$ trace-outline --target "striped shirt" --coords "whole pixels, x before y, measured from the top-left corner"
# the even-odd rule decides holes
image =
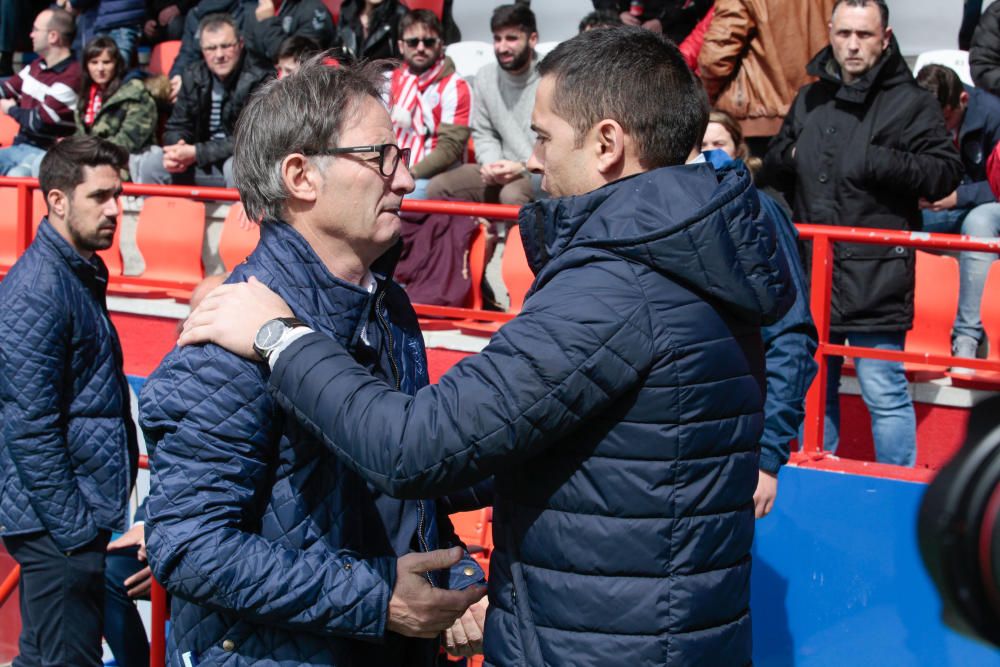
[[[17,100],[18,104],[11,108],[8,113],[21,125],[20,131],[15,140],[16,144],[24,143],[41,148],[48,148],[59,138],[75,133],[74,111],[81,82],[81,71],[79,63],[71,56],[50,67],[40,57],[0,86],[0,98]]]
[[[390,110],[397,144],[402,148],[411,148],[411,164],[416,165],[434,150],[438,141],[438,129],[443,123],[468,127],[470,121],[471,95],[469,84],[456,73],[451,62],[443,59],[421,76],[411,74],[405,63],[392,72],[390,91]]]

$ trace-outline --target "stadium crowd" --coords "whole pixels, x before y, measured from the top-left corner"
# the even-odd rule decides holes
[[[494,61],[463,77],[447,49],[461,34],[445,1],[440,15],[393,0],[345,0],[336,18],[321,0],[0,0],[0,110],[20,124],[13,146],[0,149],[0,176],[39,176],[50,212],[31,248],[0,285],[2,440],[0,448],[0,534],[22,567],[20,664],[93,664],[106,635],[121,665],[148,662],[130,601],[148,590],[147,536],[155,573],[175,597],[170,664],[278,659],[291,664],[434,664],[438,634],[456,656],[480,651],[485,626],[496,664],[597,664],[623,650],[650,665],[667,636],[667,665],[749,663],[748,575],[752,520],[767,515],[777,496],[777,475],[800,431],[817,341],[793,219],[831,225],[1000,236],[1000,2],[988,6],[969,40],[974,87],[943,64],[910,72],[881,0],[595,0],[576,37],[543,58],[530,1],[498,6],[491,16]],[[152,496],[126,532],[124,504],[135,478],[137,454],[118,340],[102,306],[108,273],[94,253],[109,242],[122,182],[238,187],[250,219],[263,228],[259,250],[227,280],[243,284],[226,306],[194,311],[184,342],[216,342],[172,352],[143,391],[139,422],[156,449]],[[402,197],[514,204],[536,215],[538,230],[519,232],[540,276],[533,302],[477,360],[428,390],[423,345],[409,301],[460,306],[468,289],[466,253],[479,224],[487,228],[484,299],[495,310],[511,305],[499,270],[511,224],[459,216],[402,214],[399,235],[365,237],[351,218],[371,203],[397,213]],[[679,500],[690,552],[671,556],[669,582],[689,598],[660,627],[629,615],[647,592],[609,565],[603,545],[630,539],[604,501],[635,490],[601,464],[641,477],[628,459],[657,461],[662,452],[633,445],[657,428],[681,434],[679,479],[641,499],[651,516]],[[913,322],[914,254],[909,248],[840,244],[835,259],[830,341],[900,351]],[[855,364],[879,462],[914,466],[917,423],[902,363],[858,358]],[[482,570],[456,543],[447,513],[495,502],[507,522],[486,621]],[[964,251],[952,354],[974,359],[987,344],[979,312],[992,254]],[[527,517],[557,530],[601,535],[590,562],[567,566],[544,536],[530,536]],[[572,613],[592,604],[578,574],[617,591],[622,611],[575,628]],[[170,73],[152,77],[137,64],[140,46],[181,41]],[[838,447],[841,360],[829,367],[825,449]],[[684,489],[683,474],[709,479],[702,462],[715,456],[736,483]],[[688,376],[699,414],[665,416],[647,406],[671,404],[686,389],[677,374]],[[687,308],[675,332],[624,317],[637,309],[668,321]],[[692,215],[697,246],[661,229]],[[647,577],[661,564],[639,549],[628,566]],[[316,184],[315,161],[356,201]],[[531,400],[494,403],[508,379]],[[583,472],[600,490],[551,481]],[[27,35],[32,53],[15,73],[13,54]],[[548,594],[518,601],[526,576]],[[594,431],[579,439],[560,434],[582,422]],[[741,397],[711,387],[741,382]],[[684,264],[684,253],[702,257],[698,271]],[[685,352],[663,365],[658,349]],[[59,631],[68,615],[89,620]],[[25,330],[25,312],[46,325]],[[717,553],[700,542],[715,530]],[[582,641],[590,657],[568,658]],[[703,350],[698,326],[714,332]],[[239,311],[240,327],[218,318]],[[601,646],[598,637],[635,635]],[[62,349],[88,337],[88,349]]]

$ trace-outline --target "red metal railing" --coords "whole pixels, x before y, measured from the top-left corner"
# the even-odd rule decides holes
[[[843,242],[899,246],[928,249],[988,251],[1000,253],[1000,239],[979,239],[963,236],[797,224],[801,237],[813,241],[810,304],[819,336],[819,346],[816,354],[819,370],[807,396],[802,453],[807,457],[822,457],[823,427],[826,398],[827,357],[846,356],[919,363],[949,367],[956,361],[949,356],[834,345],[829,342],[833,255],[833,244]],[[466,215],[494,219],[517,220],[519,208],[515,206],[450,202],[405,200],[402,209],[408,212]],[[124,194],[134,196],[171,196],[203,200],[238,201],[238,191],[230,189],[130,184],[123,184]],[[31,190],[37,187],[37,180],[28,178],[0,178],[0,186],[15,186],[17,190],[17,250],[19,256],[32,241]],[[152,608],[151,667],[162,667],[165,659],[165,624],[167,616],[166,592],[154,579],[151,594]],[[414,304],[418,314],[449,318],[503,321],[513,318],[513,314]],[[1000,371],[1000,361],[961,359],[961,366],[977,369]],[[17,568],[0,585],[0,605],[4,602],[17,585]],[[143,456],[140,466],[148,467]]]

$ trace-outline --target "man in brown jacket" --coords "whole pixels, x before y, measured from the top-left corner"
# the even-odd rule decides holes
[[[750,139],[757,137],[769,137],[777,133],[799,88],[812,80],[806,73],[806,66],[812,57],[828,44],[829,19],[836,0],[716,0],[714,18],[707,31],[698,60],[701,77],[714,108],[728,113],[741,122],[744,136]]]

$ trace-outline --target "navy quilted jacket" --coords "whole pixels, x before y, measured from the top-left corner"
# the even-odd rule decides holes
[[[326,439],[327,445],[380,489],[405,497],[445,492],[495,473],[494,537],[485,650],[490,665],[618,665],[741,666],[752,661],[749,606],[750,552],[754,529],[752,498],[758,475],[758,444],[763,424],[765,365],[760,326],[779,318],[794,298],[785,263],[744,166],[718,171],[703,164],[660,169],[622,180],[582,196],[536,202],[521,209],[520,230],[536,280],[519,315],[500,330],[481,353],[462,360],[435,385],[408,397],[367,376],[333,340],[313,333],[293,343],[278,359],[271,380],[280,402]]]
[[[394,584],[396,556],[452,543],[448,518],[437,516],[433,501],[399,501],[376,492],[277,407],[267,389],[267,366],[238,358],[215,346],[185,348],[171,352],[142,388],[140,422],[153,449],[152,486],[147,505],[147,547],[154,574],[174,596],[167,662],[181,666],[184,653],[191,652],[202,665],[430,665],[438,642],[408,639],[386,632],[386,610]],[[303,238],[288,225],[271,220],[262,227],[261,243],[247,261],[237,267],[230,281],[241,281],[252,275],[279,292],[310,325],[349,346],[368,371],[410,394],[427,384],[425,352],[412,308],[399,286],[382,279],[373,294],[332,277]],[[466,576],[467,559],[440,578],[437,585],[463,587],[483,580],[479,567]],[[370,345],[361,343],[362,330]]]
[[[71,551],[92,541],[100,530],[121,532],[124,528],[128,498],[135,479],[138,456],[136,436],[129,408],[129,388],[122,369],[122,349],[106,308],[107,269],[97,255],[89,261],[81,257],[44,218],[33,243],[0,284],[0,406],[3,410],[0,437],[0,535],[14,535],[46,531],[63,551]]]
[[[132,27],[141,28],[146,18],[146,5],[145,0],[100,0],[97,18],[94,25],[94,30],[98,32],[120,27]]]

